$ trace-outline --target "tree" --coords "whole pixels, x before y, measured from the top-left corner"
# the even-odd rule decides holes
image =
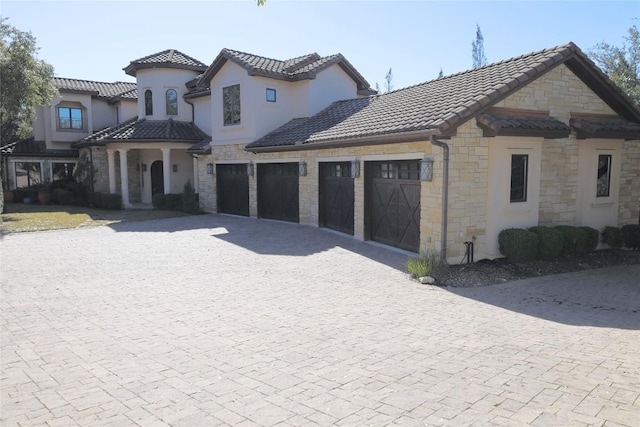
[[[476,40],[472,44],[472,56],[473,68],[479,68],[487,64],[487,60],[485,56],[484,47],[484,39],[480,28],[477,24],[476,35]]]
[[[628,29],[628,35],[624,37],[624,41],[621,47],[613,46],[603,42],[596,45],[596,47],[590,50],[589,54],[594,61],[611,79],[625,93],[637,104],[640,105],[640,34],[638,28],[634,25]]]
[[[439,79],[443,78],[443,70],[441,67],[437,78]]]
[[[391,66],[386,76],[385,77],[385,88],[386,92],[388,92],[392,91],[393,87],[392,80],[393,78],[392,69]]]
[[[0,69],[2,81],[0,87],[0,147],[16,140],[27,137],[31,134],[32,124],[35,118],[35,107],[49,104],[57,92],[53,86],[52,81],[54,74],[53,67],[37,57],[37,51],[36,40],[30,32],[23,32],[10,25],[3,19],[0,23]]]

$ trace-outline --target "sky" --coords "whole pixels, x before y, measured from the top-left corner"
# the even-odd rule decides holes
[[[135,81],[121,70],[133,60],[167,49],[176,49],[209,65],[223,47],[282,60],[314,52],[324,56],[341,52],[374,88],[377,82],[382,88],[387,71],[392,68],[392,88],[396,89],[435,79],[441,68],[446,76],[472,68],[472,43],[475,39],[476,25],[480,26],[484,39],[485,54],[490,63],[574,41],[586,53],[601,42],[622,46],[629,27],[640,24],[640,1],[318,1],[288,1],[268,0],[264,6],[257,6],[255,0],[215,1],[22,1],[1,0],[0,15],[12,25],[35,36],[40,49],[37,56],[54,66],[56,76],[99,81]]]

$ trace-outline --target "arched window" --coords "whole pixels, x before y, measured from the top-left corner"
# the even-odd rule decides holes
[[[154,114],[153,113],[153,105],[152,94],[151,90],[146,90],[145,93],[144,97],[145,101],[145,115],[149,116]]]
[[[177,92],[173,89],[168,89],[166,92],[166,115],[178,115],[178,109]]]

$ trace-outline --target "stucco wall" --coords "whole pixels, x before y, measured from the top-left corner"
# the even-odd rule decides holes
[[[187,90],[185,83],[196,77],[197,73],[193,71],[187,70],[163,68],[154,68],[152,69],[144,69],[138,70],[136,74],[138,93],[138,117],[150,120],[164,120],[170,118],[179,121],[192,121],[192,113],[191,106],[184,101],[183,96]],[[178,115],[166,115],[166,90],[173,89],[177,91],[178,109]],[[145,116],[145,92],[148,88],[152,91],[153,99],[153,115],[149,116]]]

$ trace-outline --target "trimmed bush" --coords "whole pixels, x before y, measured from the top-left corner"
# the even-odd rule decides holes
[[[189,180],[184,186],[183,192],[181,195],[180,205],[179,209],[186,213],[190,213],[195,214],[200,212],[198,196],[195,191]]]
[[[443,281],[449,275],[449,266],[445,259],[444,261],[438,252],[429,250],[427,251],[421,252],[417,258],[411,258],[407,260],[406,267],[411,276],[416,279],[425,276],[430,276]]]
[[[102,199],[104,209],[113,210],[118,210],[122,209],[122,198],[120,194],[108,193],[103,193],[103,201]]]
[[[538,248],[538,236],[533,232],[522,229],[513,228],[501,231],[499,235],[499,244],[500,252],[511,261],[516,262],[524,262],[536,259]]]
[[[55,190],[57,191],[58,203],[62,205],[74,205],[76,200],[74,193],[68,190],[60,189]]]
[[[587,244],[587,232],[579,227],[562,225],[554,227],[563,233],[563,239],[564,243],[563,248],[562,255],[569,257],[579,256],[588,253],[586,252]]]
[[[587,226],[579,227],[585,232],[586,238],[584,250],[585,250],[585,254],[595,251],[598,245],[599,241],[599,233],[596,229]]]
[[[602,242],[612,248],[618,249],[622,246],[623,242],[621,231],[618,227],[606,226],[602,233]]]
[[[638,250],[640,249],[640,224],[629,224],[621,227],[622,239],[625,247],[633,249]]]
[[[156,194],[152,196],[152,201],[154,208],[158,209],[167,210],[179,210],[182,194]]]
[[[529,230],[537,235],[538,241],[537,254],[538,258],[549,260],[559,257],[563,249],[563,233],[555,228],[541,226],[528,228]]]

